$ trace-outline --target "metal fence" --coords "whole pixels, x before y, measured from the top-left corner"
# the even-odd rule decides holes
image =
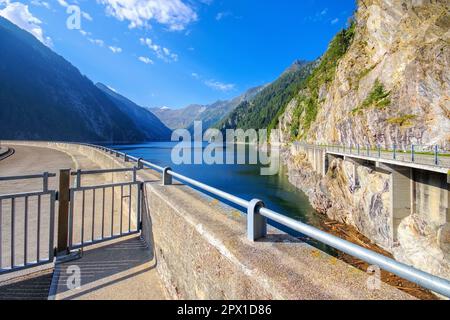
[[[43,190],[23,193],[0,195],[0,273],[5,273],[19,270],[47,263],[52,262],[54,257],[54,229],[55,213],[56,191],[48,189],[48,178],[57,176],[55,174],[45,173],[41,175],[14,176],[8,177],[0,177],[0,181],[13,181],[33,179],[43,179]]]
[[[450,281],[419,270],[413,267],[400,262],[332,235],[313,227],[266,208],[263,201],[256,199],[248,201],[175,172],[169,167],[165,168],[154,164],[105,147],[93,145],[87,145],[122,158],[126,161],[133,161],[138,164],[138,168],[147,167],[153,169],[162,173],[162,181],[163,185],[172,185],[172,177],[191,186],[220,198],[241,207],[247,211],[247,235],[250,241],[255,241],[264,237],[267,235],[267,225],[269,220],[276,222],[290,229],[301,233],[309,237],[373,265],[376,265],[385,270],[439,294],[450,297]]]
[[[140,229],[141,196],[142,182],[137,181],[136,176],[136,168],[83,171],[72,172],[72,176],[76,176],[76,184],[74,188],[70,188],[69,235],[69,249],[75,249],[129,235],[139,233]],[[128,173],[132,172],[132,181],[127,182],[90,186],[82,186],[82,176],[90,175],[113,174]]]
[[[305,147],[325,149],[327,152],[378,159],[393,160],[424,165],[444,167],[450,167],[450,152],[442,147],[438,146],[415,145],[403,146],[389,146],[357,145],[310,145],[297,142],[295,144]]]

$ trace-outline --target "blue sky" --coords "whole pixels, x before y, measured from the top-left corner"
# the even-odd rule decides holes
[[[94,82],[102,82],[143,106],[154,107],[166,106],[177,108],[194,103],[204,104],[236,96],[249,88],[272,81],[296,59],[312,60],[322,55],[333,36],[344,27],[356,8],[355,0],[226,0],[31,0],[27,1],[0,0],[0,14],[29,31],[77,67]],[[70,5],[76,5],[81,11],[81,30],[67,28],[66,23],[69,15],[66,11]]]

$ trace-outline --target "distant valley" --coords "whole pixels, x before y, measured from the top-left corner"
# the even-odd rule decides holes
[[[193,104],[181,109],[173,109],[165,107],[159,108],[149,108],[149,110],[159,118],[165,125],[171,129],[184,129],[193,130],[194,122],[197,121],[202,121],[204,130],[205,130],[215,125],[227,116],[241,104],[252,100],[267,86],[259,86],[250,89],[243,94],[233,99],[224,101],[220,100],[212,104],[207,105]]]

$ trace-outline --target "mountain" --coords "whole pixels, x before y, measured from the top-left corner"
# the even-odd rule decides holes
[[[237,128],[244,129],[258,129],[273,128],[276,124],[275,119],[283,112],[286,105],[298,90],[301,84],[310,74],[312,70],[317,63],[297,60],[289,68],[285,70],[277,80],[264,88],[251,100],[247,100],[240,103],[233,112],[232,112],[215,126],[221,129],[233,129]]]
[[[327,144],[338,143],[367,145],[371,144],[406,146],[410,144],[450,146],[450,75],[449,71],[450,55],[450,2],[442,0],[429,2],[418,1],[358,0],[358,9],[354,21],[348,29],[340,32],[330,44],[319,65],[288,105],[285,112],[280,118],[277,137],[283,142],[297,139],[315,143]]]
[[[121,109],[103,92],[99,89],[75,67],[40,42],[33,36],[0,16],[0,118],[1,124],[0,139],[54,140],[104,142],[130,142],[145,141],[151,138],[163,138],[163,136],[151,136],[136,125],[132,118],[128,115],[129,110]],[[161,133],[166,129],[162,128]]]
[[[170,128],[173,129],[183,128],[184,129],[193,130],[194,121],[202,121],[204,130],[208,129],[221,120],[236,108],[241,102],[252,100],[265,86],[259,86],[250,89],[243,94],[233,99],[224,101],[218,101],[209,105],[202,105],[194,104],[182,109],[158,108],[154,108],[148,109],[153,113],[164,123]]]
[[[108,97],[121,111],[129,116],[137,128],[146,135],[146,140],[170,140],[171,130],[167,127],[152,113],[148,110],[138,105],[101,83],[97,83],[96,85],[101,91],[105,93]]]
[[[206,106],[198,105],[190,105],[186,107],[181,109],[173,109],[165,107],[161,108],[148,108],[154,114],[168,127],[172,129],[184,129],[189,127],[193,123],[195,119],[199,118],[204,111],[206,110]]]

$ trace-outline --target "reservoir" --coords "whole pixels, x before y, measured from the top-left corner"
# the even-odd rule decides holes
[[[107,146],[113,149],[150,162],[162,167],[170,167],[176,172],[246,200],[257,199],[263,200],[267,207],[275,211],[310,225],[320,228],[320,223],[323,219],[311,206],[306,195],[288,182],[287,168],[281,164],[279,174],[271,176],[264,176],[260,174],[261,164],[250,165],[230,164],[217,165],[197,164],[187,164],[175,165],[172,161],[172,150],[178,144],[174,142],[151,142],[143,144],[123,145],[113,145]],[[283,230],[294,236],[299,237],[318,248],[331,254],[335,255],[334,249],[306,238],[296,232],[287,230],[272,222],[268,223]],[[202,148],[193,149],[192,156],[196,153],[200,153],[204,151],[206,145]],[[234,151],[235,155],[239,152],[237,146]],[[230,152],[225,147],[221,152]],[[238,209],[243,210],[239,207],[232,206]]]

